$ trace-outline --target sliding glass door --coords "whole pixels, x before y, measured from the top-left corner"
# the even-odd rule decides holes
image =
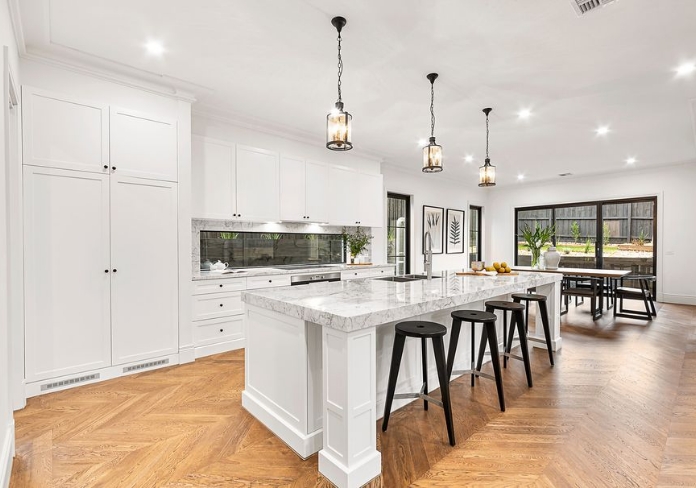
[[[553,242],[561,255],[560,267],[615,269],[625,269],[637,274],[655,274],[656,264],[656,256],[657,202],[655,197],[519,208],[516,210],[516,249],[515,264],[521,266],[530,264],[530,254],[522,236],[522,231],[527,225],[531,230],[537,224],[543,227],[555,225],[556,231]]]

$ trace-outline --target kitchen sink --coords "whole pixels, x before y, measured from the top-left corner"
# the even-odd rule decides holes
[[[375,278],[375,280],[383,281],[400,282],[400,283],[405,282],[412,282],[422,280],[426,280],[428,276],[424,275],[410,274],[411,275],[396,276],[392,276],[379,278]],[[432,279],[440,279],[440,276],[433,276]]]

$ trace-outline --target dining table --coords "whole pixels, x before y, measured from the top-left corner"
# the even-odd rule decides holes
[[[578,268],[560,267],[553,269],[534,269],[530,266],[514,266],[510,268],[514,271],[531,271],[545,273],[559,273],[565,276],[569,276],[599,278],[603,279],[605,284],[613,291],[618,281],[632,273],[632,270],[607,269],[585,268]],[[600,314],[604,309],[604,293],[601,293],[599,299],[599,306]],[[607,309],[611,308],[608,304]]]

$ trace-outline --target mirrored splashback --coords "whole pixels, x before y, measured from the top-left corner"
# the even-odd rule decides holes
[[[207,269],[208,263],[213,263],[219,260],[227,263],[229,267],[259,267],[300,264],[340,264],[346,262],[341,234],[278,233],[200,231],[200,257],[201,269]]]

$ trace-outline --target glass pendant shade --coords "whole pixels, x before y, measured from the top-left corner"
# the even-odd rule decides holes
[[[334,109],[327,116],[327,138],[326,147],[331,150],[338,151],[346,151],[352,149],[351,134],[352,115],[344,111],[342,102],[337,102]]]
[[[490,164],[490,159],[486,158],[484,165],[480,167],[479,178],[479,187],[495,186],[496,168]]]
[[[422,171],[428,173],[440,172],[443,170],[442,161],[442,147],[436,144],[434,137],[431,137],[427,146],[423,147],[423,166]]]

